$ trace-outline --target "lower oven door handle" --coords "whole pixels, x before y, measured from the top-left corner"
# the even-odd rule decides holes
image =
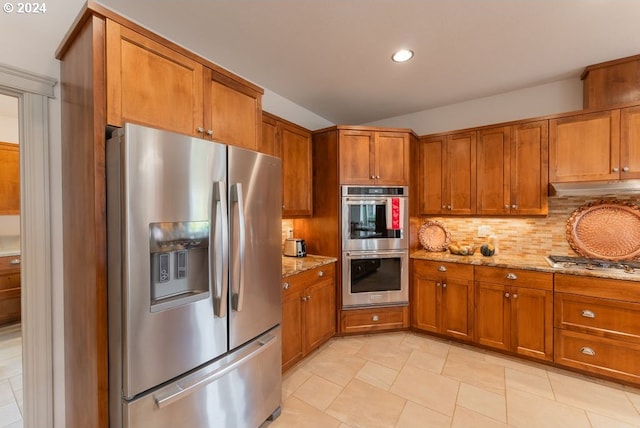
[[[346,252],[347,258],[354,259],[374,259],[391,256],[392,257],[405,257],[407,254],[407,252],[403,250],[402,251],[396,252],[381,251],[377,251],[370,253],[369,252],[364,254],[362,253]]]

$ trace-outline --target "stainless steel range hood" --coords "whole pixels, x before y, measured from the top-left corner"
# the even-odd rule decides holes
[[[613,196],[623,194],[640,194],[640,179],[634,179],[632,180],[623,180],[601,181],[581,182],[549,183],[549,196]]]

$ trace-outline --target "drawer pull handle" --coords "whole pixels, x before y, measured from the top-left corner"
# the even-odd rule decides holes
[[[590,356],[595,356],[596,354],[595,350],[589,347],[583,347],[579,349],[581,353]]]
[[[515,280],[517,279],[517,275],[513,273],[507,273],[506,278],[507,279],[511,280]]]
[[[286,281],[283,285],[283,289],[289,289],[289,283],[287,282]]]
[[[11,265],[15,265],[20,264],[20,259],[13,259],[9,262]]]
[[[581,316],[585,317],[586,318],[595,318],[595,314],[593,311],[584,309],[586,310],[584,310],[581,311]]]
[[[446,266],[442,265],[441,264],[438,268],[438,271],[441,272],[446,272],[447,270]]]
[[[320,270],[318,273],[318,275],[319,277],[323,277],[325,275],[324,271]]]
[[[379,321],[379,316],[377,315],[373,315],[372,317],[372,321],[376,322]]]

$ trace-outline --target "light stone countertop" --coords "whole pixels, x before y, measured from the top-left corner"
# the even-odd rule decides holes
[[[320,256],[314,255],[308,255],[305,257],[296,257],[282,256],[282,278],[300,273],[304,271],[313,269],[317,267],[332,263],[337,261],[337,259],[333,257]]]
[[[634,281],[640,281],[640,271],[630,274],[626,273],[620,269],[595,270],[563,268],[555,268],[551,267],[543,256],[536,255],[516,254],[501,254],[487,257],[482,255],[478,249],[473,256],[463,256],[450,254],[448,251],[444,252],[431,252],[424,250],[419,250],[414,252],[409,256],[413,259],[417,259],[476,265],[530,270],[543,272],[560,273],[575,275]]]

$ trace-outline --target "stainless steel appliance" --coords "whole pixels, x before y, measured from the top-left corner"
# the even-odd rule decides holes
[[[347,186],[342,186],[342,233],[343,251],[356,250],[356,251],[373,250],[407,249],[408,243],[409,217],[408,212],[408,190],[407,186],[393,187]]]
[[[342,308],[382,305],[408,305],[408,250],[382,250],[380,251],[349,251],[343,253],[342,264],[343,279],[342,284]]]
[[[595,259],[575,256],[565,256],[551,255],[545,258],[552,268],[561,268],[570,271],[588,270],[597,271],[618,270],[628,274],[635,274],[640,273],[640,261],[633,261],[629,260],[625,261],[616,261],[599,259]]]
[[[286,238],[284,246],[284,255],[292,257],[306,257],[306,245],[305,240],[301,239],[293,238]]]
[[[281,165],[279,159],[243,149],[126,123],[107,143],[109,354],[110,421],[112,427],[138,428],[201,427],[258,427],[266,418],[278,416],[281,402],[281,296],[280,290],[281,268]]]
[[[409,227],[408,204],[408,188],[404,186],[395,187],[377,186],[342,186],[342,308],[348,308],[381,305],[408,305],[408,233]]]

